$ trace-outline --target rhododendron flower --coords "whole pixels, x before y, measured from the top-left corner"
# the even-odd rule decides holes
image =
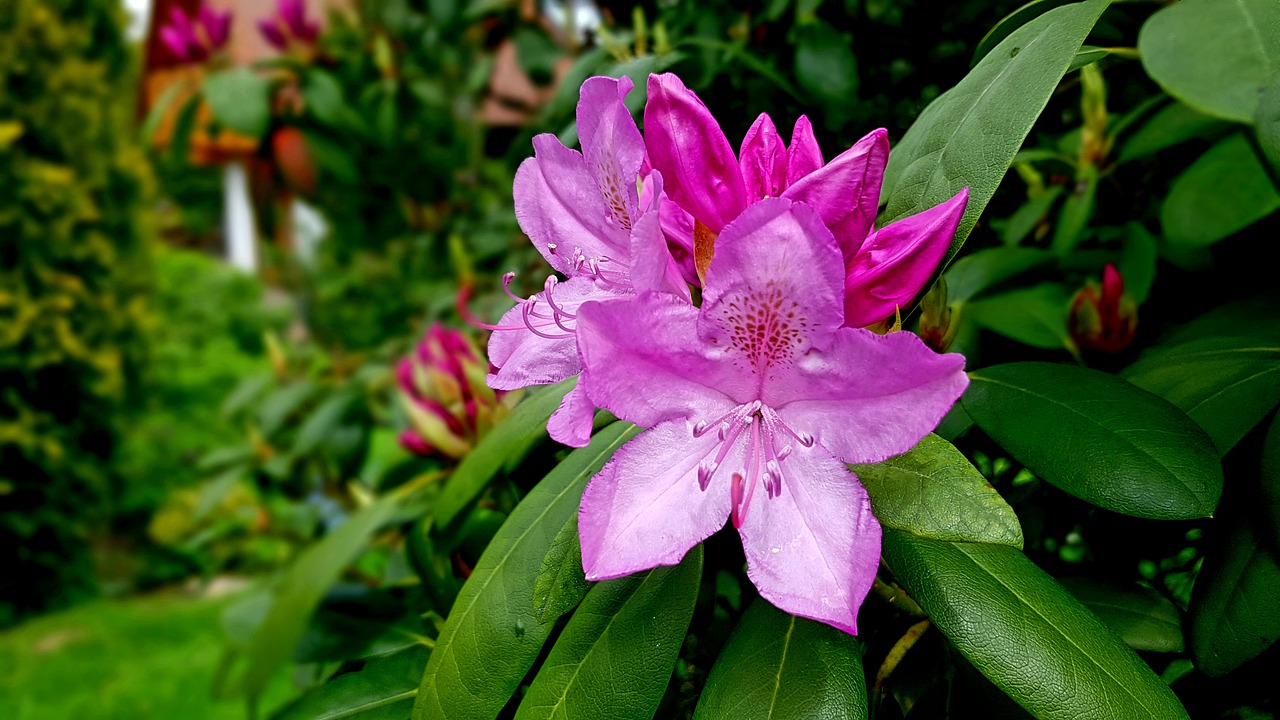
[[[651,166],[664,177],[666,193],[690,218],[680,218],[675,208],[665,210],[664,226],[672,242],[697,258],[699,245],[710,245],[725,226],[762,198],[780,197],[809,205],[837,238],[843,261],[845,325],[863,328],[885,319],[916,297],[945,255],[967,203],[967,188],[945,203],[877,229],[873,227],[889,150],[886,130],[878,128],[826,164],[808,119],[802,115],[795,125],[789,146],[784,142],[768,114],[761,114],[745,135],[737,156],[709,109],[673,74],[650,75],[644,113],[646,145]],[[703,271],[711,253],[702,250]]]
[[[232,14],[230,10],[219,12],[212,10],[207,4],[201,3],[193,17],[189,17],[179,6],[171,7],[169,23],[159,29],[159,36],[164,45],[180,59],[189,62],[203,62],[228,43]]]
[[[495,325],[481,325],[495,331],[489,342],[489,357],[498,369],[487,378],[492,388],[507,390],[557,382],[581,373],[575,338],[576,313],[585,302],[616,300],[642,290],[670,292],[688,298],[688,289],[670,255],[659,224],[662,177],[654,172],[643,204],[637,184],[645,152],[643,139],[623,101],[633,84],[627,78],[592,77],[582,85],[577,117],[582,153],[565,147],[552,133],[534,137],[535,157],[525,160],[517,171],[514,187],[515,211],[519,224],[553,269],[569,278],[565,282],[549,276],[542,291],[527,299],[511,296],[518,304]],[[569,445],[582,446],[589,441],[593,409],[580,383],[566,397],[548,425],[552,438]],[[508,287],[514,275],[508,274],[503,283]]]
[[[307,19],[305,0],[277,0],[275,15],[259,20],[258,25],[259,31],[270,44],[281,51],[288,51],[291,44],[310,45],[319,37],[319,26],[317,22]]]
[[[855,633],[857,611],[876,575],[881,533],[863,488],[845,463],[874,463],[904,452],[934,428],[968,384],[962,355],[936,355],[911,333],[878,334],[844,326],[845,277],[839,244],[818,209],[783,198],[762,199],[722,226],[707,273],[701,309],[669,294],[649,292],[613,301],[581,304],[576,317],[577,345],[591,402],[647,429],[622,448],[586,488],[579,513],[583,567],[589,580],[602,580],[679,562],[686,552],[730,520],[741,535],[750,577],[764,597],[781,609]]]
[[[396,367],[396,378],[411,426],[399,438],[402,446],[414,453],[424,455],[437,454],[456,459],[468,453],[490,428],[507,414],[514,398],[505,393],[492,391],[484,382],[487,366],[469,339],[457,331],[434,323],[411,355],[401,360]]]

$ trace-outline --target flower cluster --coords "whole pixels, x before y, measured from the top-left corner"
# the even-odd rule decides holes
[[[767,114],[759,116],[736,155],[706,106],[672,74],[650,76],[643,137],[624,104],[630,80],[596,77],[583,83],[577,117],[582,152],[566,148],[551,134],[534,138],[535,156],[522,163],[515,180],[516,214],[522,228],[563,281],[553,276],[491,327],[489,386],[507,390],[580,376],[547,426],[554,438],[575,447],[588,443],[593,412],[599,406],[647,430],[618,451],[585,490],[579,516],[583,566],[589,580],[601,580],[673,563],[729,520],[742,536],[750,576],[763,596],[784,610],[855,633],[857,609],[871,586],[879,557],[880,529],[863,488],[845,464],[877,462],[906,451],[934,427],[968,385],[961,355],[937,355],[910,333],[877,334],[861,328],[881,322],[912,301],[946,253],[966,204],[966,192],[932,209],[877,229],[873,224],[889,148],[881,129],[826,163],[807,119],[799,118],[788,147]]]
[[[177,57],[184,62],[204,62],[228,43],[232,14],[230,10],[219,12],[215,11],[206,4],[201,3],[194,15],[189,17],[179,6],[171,7],[169,22],[158,30],[160,41]]]
[[[319,23],[306,17],[306,5],[304,0],[277,0],[275,15],[258,20],[258,28],[263,37],[274,47],[283,52],[287,52],[292,45],[308,46],[314,43],[319,35]]]
[[[411,355],[401,360],[396,369],[396,378],[401,392],[400,396],[411,426],[400,435],[400,442],[405,448],[419,455],[437,454],[456,459],[466,455],[488,430],[506,415],[514,398],[506,393],[493,391],[484,382],[487,366],[469,339],[460,333],[436,324],[431,327]]]

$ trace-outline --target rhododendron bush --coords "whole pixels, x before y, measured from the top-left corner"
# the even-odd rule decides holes
[[[1266,0],[1186,0],[1164,7],[1044,1],[1018,9],[975,45],[972,66],[901,128],[856,127],[837,73],[827,86],[805,68],[812,54],[839,57],[844,37],[811,9],[795,7],[795,88],[765,60],[741,60],[779,17],[766,10],[738,46],[718,44],[677,21],[655,27],[652,55],[643,12],[624,37],[602,30],[619,63],[580,58],[556,98],[571,123],[518,140],[511,209],[534,261],[463,273],[455,330],[434,324],[391,374],[402,413],[390,470],[361,494],[358,508],[242,612],[263,619],[229,658],[219,691],[255,697],[290,658],[317,669],[320,680],[278,717],[549,718],[1142,718],[1225,717],[1273,702],[1261,684],[1239,689],[1276,668],[1280,464],[1278,299],[1258,253],[1280,210],[1280,13]],[[776,89],[724,100],[716,57]],[[328,589],[353,562],[371,590],[357,603]],[[1237,44],[1220,27],[1253,28],[1262,41]]]

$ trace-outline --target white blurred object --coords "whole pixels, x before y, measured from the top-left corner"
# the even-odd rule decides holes
[[[328,232],[329,227],[320,211],[300,199],[294,198],[291,203],[291,215],[293,235],[293,246],[299,260],[307,265],[314,262],[319,244]]]
[[[224,235],[226,243],[226,260],[233,266],[251,273],[256,272],[258,265],[256,246],[256,233],[252,207],[250,201],[246,169],[240,163],[232,162],[225,164],[223,172],[223,181]]]
[[[542,13],[555,27],[562,30],[571,27],[574,35],[581,42],[585,42],[588,38],[588,34],[592,32],[602,24],[603,19],[599,9],[592,0],[542,0],[541,5]],[[567,22],[566,12],[572,12],[572,23]]]
[[[129,24],[125,34],[131,41],[139,41],[146,37],[151,13],[152,0],[123,0],[129,19]]]

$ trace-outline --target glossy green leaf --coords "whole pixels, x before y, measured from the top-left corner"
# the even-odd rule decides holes
[[[208,75],[203,82],[203,94],[215,119],[227,128],[257,141],[265,134],[271,122],[271,109],[270,105],[271,83],[265,78],[246,67],[237,67]]]
[[[970,191],[968,204],[949,254],[954,255],[972,230],[1030,130],[1109,0],[1088,0],[1048,11],[1005,37],[962,81],[929,104],[891,153],[881,196],[889,200],[884,214],[886,223],[924,210],[949,199],[966,186]]]
[[[1161,208],[1161,222],[1165,237],[1171,244],[1188,247],[1204,247],[1226,238],[1280,209],[1280,196],[1248,139],[1243,134],[1237,133],[1214,145],[1174,180]]]
[[[1019,28],[1048,11],[1069,3],[1072,0],[1033,0],[1016,9],[998,22],[979,42],[975,50],[971,63],[971,67],[975,65],[988,54],[1002,41]]]
[[[1260,92],[1280,70],[1280,5],[1272,0],[1182,0],[1153,14],[1139,32],[1138,46],[1144,69],[1165,91],[1190,106],[1207,114],[1239,122],[1252,123]]]
[[[1079,170],[1079,176],[1064,201],[1058,217],[1052,242],[1052,248],[1058,255],[1066,255],[1083,239],[1085,231],[1092,218],[1099,177],[1096,167],[1088,164]]]
[[[1216,553],[1207,556],[1194,586],[1189,612],[1189,637],[1192,654],[1198,668],[1210,676],[1218,676],[1228,673],[1259,654],[1280,637],[1280,563],[1250,518],[1235,517]]]
[[[1210,138],[1223,134],[1233,126],[1226,121],[1205,115],[1179,102],[1172,102],[1160,110],[1121,143],[1116,163],[1121,164],[1143,158],[1190,140]]]
[[[368,662],[358,671],[341,675],[307,692],[280,711],[272,715],[272,720],[402,720],[408,716],[418,691],[418,683],[429,656],[429,650],[424,647]]]
[[[416,720],[487,720],[497,716],[536,659],[553,626],[539,623],[533,609],[533,587],[543,560],[557,535],[577,509],[586,483],[622,445],[641,431],[628,423],[616,423],[598,432],[589,446],[574,451],[530,491],[492,541],[457,597],[423,677],[413,716]]]
[[[434,509],[436,526],[443,530],[463,511],[469,507],[499,473],[513,468],[531,449],[545,440],[547,436],[546,423],[564,396],[576,382],[576,377],[531,393],[519,403],[507,418],[492,429],[460,463],[444,487]]]
[[[1026,272],[1046,266],[1055,260],[1054,256],[1045,250],[1033,248],[1006,247],[985,249],[969,253],[955,261],[945,274],[948,291],[948,301],[954,304],[968,301],[989,289]]]
[[[889,529],[884,536],[883,557],[900,583],[954,645],[987,678],[1040,720],[1078,720],[1082,718],[1188,718],[1176,697],[1149,667],[1061,586],[1014,548],[987,544],[943,542],[923,539]]]
[[[596,583],[566,626],[531,685],[516,714],[516,720],[563,720],[597,716],[604,707],[610,720],[649,720],[654,714],[668,684],[697,600],[703,564],[703,550],[697,545],[677,566],[660,568],[624,578]]]
[[[1076,366],[1041,363],[1012,363],[970,372],[971,384],[962,400],[965,410],[981,428],[1014,457],[1042,479],[1075,496],[1114,512],[1155,519],[1183,519],[1205,517],[1215,509],[1222,487],[1222,472],[1213,443],[1200,427],[1171,403],[1109,374]]]
[[[910,452],[879,463],[850,466],[868,491],[874,514],[883,526],[906,531],[923,537],[944,540],[997,543],[1022,548],[1023,538],[1021,527],[1013,510],[969,461],[949,443],[936,435],[926,435]]]
[[[533,604],[535,615],[541,623],[552,622],[579,604],[590,588],[582,566],[577,514],[573,514],[557,534],[541,564],[533,590]]]
[[[784,613],[763,599],[757,599],[744,614],[711,670],[694,715],[694,720],[790,720],[794,718],[811,718],[825,720],[862,720],[868,717],[867,696],[860,646],[856,638],[824,624]]]
[[[1078,577],[1064,579],[1060,582],[1073,596],[1089,609],[1113,632],[1135,650],[1159,652],[1182,652],[1184,644],[1181,613],[1171,600],[1153,589],[1134,584],[1125,589],[1093,578]]]
[[[1051,282],[984,298],[968,303],[965,313],[978,325],[1025,344],[1046,349],[1065,349],[1075,352],[1075,346],[1068,331],[1067,320],[1070,298],[1068,291],[1060,284]]]
[[[304,633],[315,609],[324,595],[346,567],[365,546],[370,536],[392,516],[402,498],[395,494],[385,496],[348,517],[343,523],[300,555],[288,569],[278,586],[274,588],[264,619],[255,632],[246,650],[248,664],[238,682],[232,685],[250,699],[260,697],[274,673],[290,658]]]
[[[1220,454],[1224,455],[1280,402],[1280,315],[1276,311],[1280,298],[1276,292],[1258,298],[1228,304],[1198,317],[1161,340],[1121,374],[1130,382],[1177,405],[1209,434]]]

